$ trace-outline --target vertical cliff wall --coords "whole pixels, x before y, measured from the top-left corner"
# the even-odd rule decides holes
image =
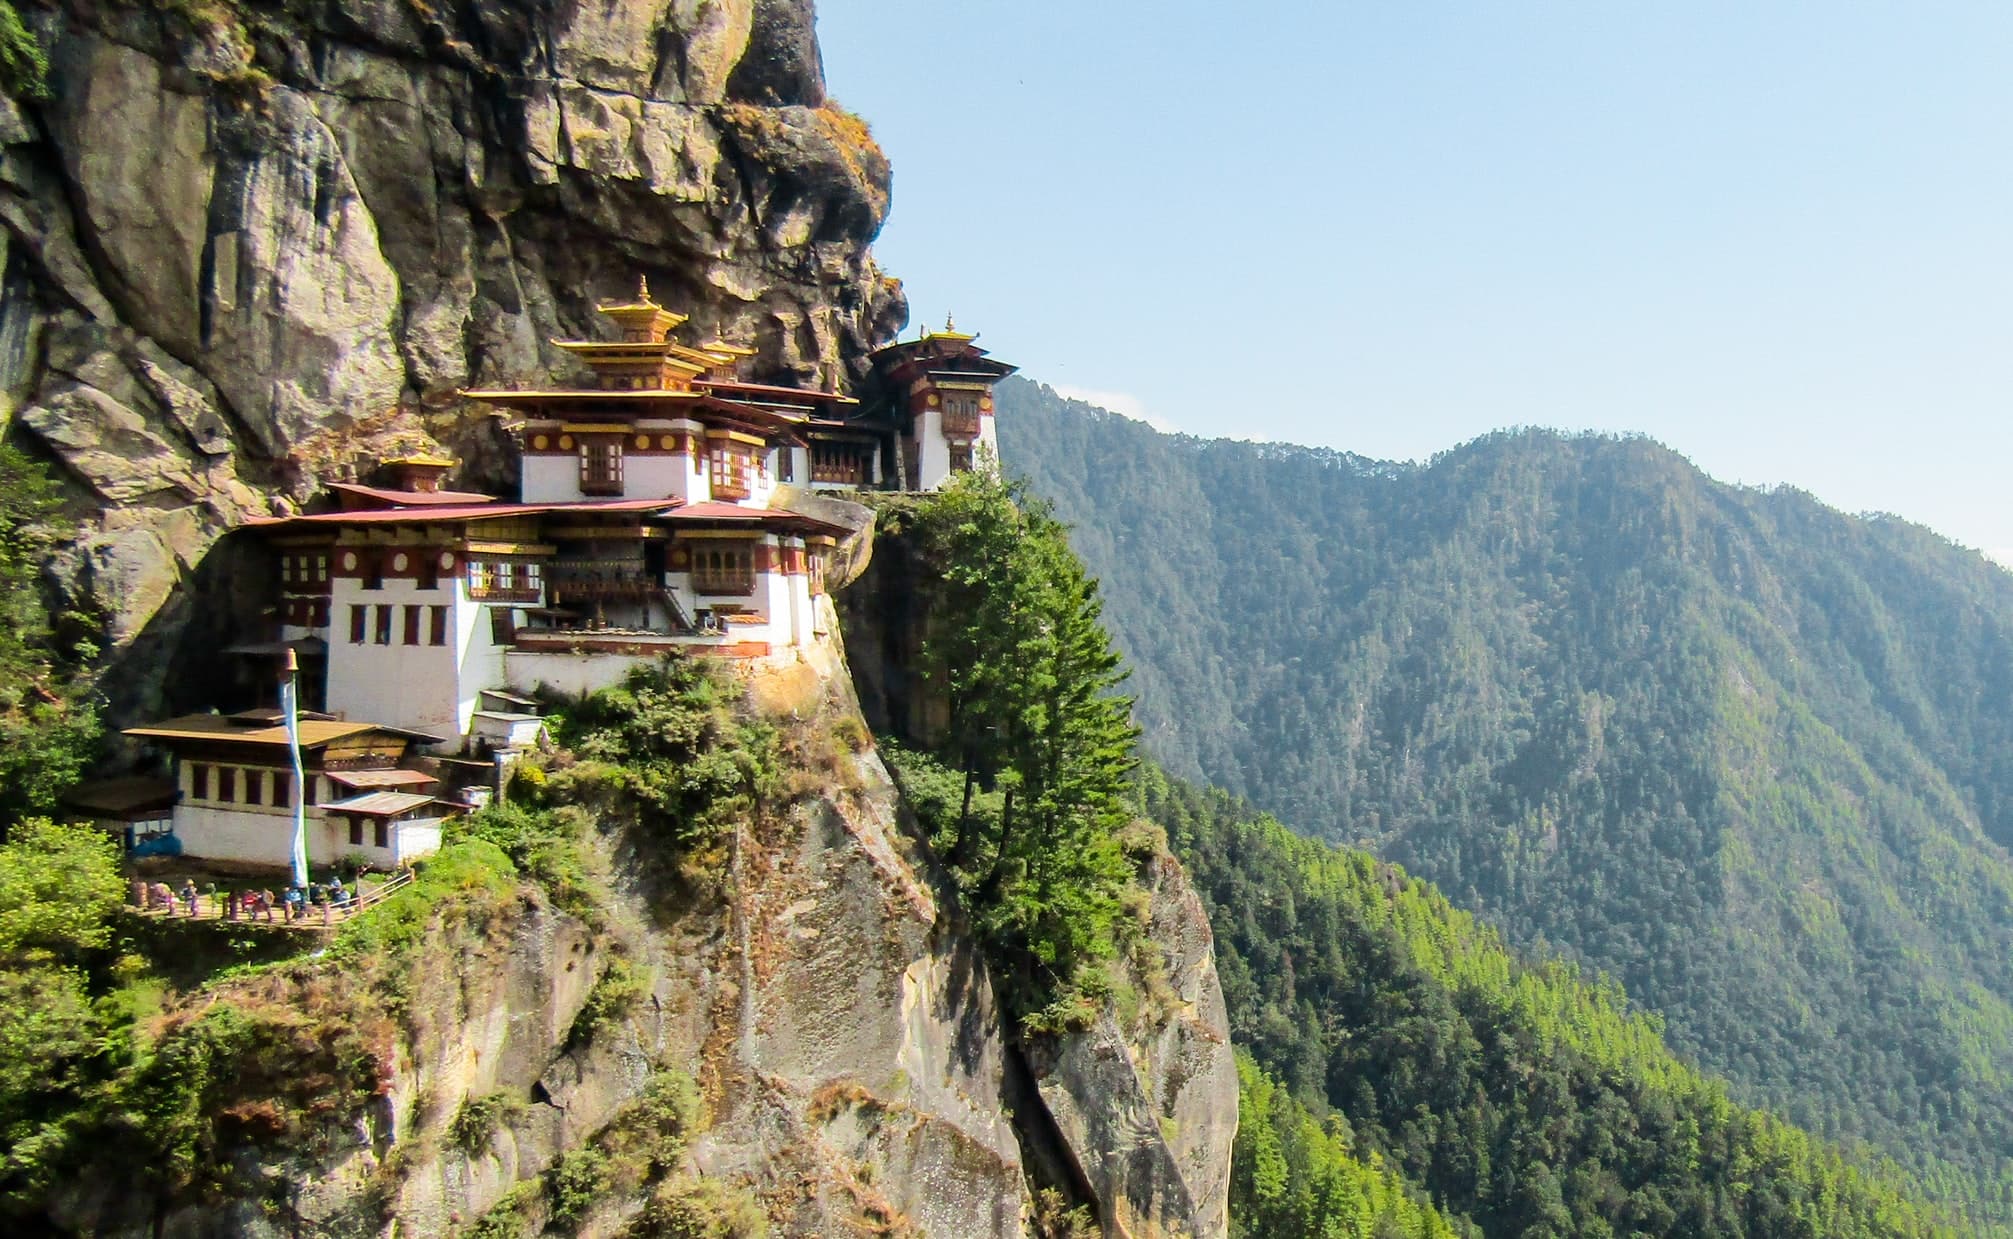
[[[359,450],[428,433],[458,450],[476,481],[508,481],[494,425],[456,400],[456,389],[567,372],[550,338],[595,334],[594,300],[630,291],[643,273],[660,300],[692,313],[696,331],[753,343],[767,378],[816,383],[851,366],[906,318],[899,285],[879,273],[867,248],[888,208],[890,169],[861,122],[826,99],[809,0],[610,0],[523,4],[494,0],[204,0],[25,0],[19,7],[51,56],[49,97],[0,101],[0,422],[57,460],[74,485],[87,534],[54,568],[71,597],[106,615],[115,648],[141,651],[113,678],[118,703],[146,704],[193,615],[186,586],[214,539],[279,496],[301,497]]]

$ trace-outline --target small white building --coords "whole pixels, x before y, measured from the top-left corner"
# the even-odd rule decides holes
[[[401,767],[413,746],[439,742],[439,737],[387,725],[312,717],[298,722],[304,779],[294,780],[286,730],[270,710],[233,715],[190,715],[124,731],[166,752],[170,763],[172,855],[284,868],[291,862],[295,807],[304,804],[309,862],[317,866],[351,859],[380,869],[400,866],[439,848],[442,820],[461,809],[436,799],[437,778],[428,772]]]

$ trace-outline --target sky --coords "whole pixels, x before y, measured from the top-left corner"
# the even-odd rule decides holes
[[[1506,425],[1646,432],[1728,482],[1796,485],[1847,511],[1892,511],[2013,563],[2013,156],[2013,3],[1660,0],[1266,3],[819,0],[819,30],[832,97],[867,118],[894,165],[893,207],[875,253],[906,284],[914,323],[955,321],[1033,379],[1167,428],[1329,446],[1387,459],[1420,459]]]

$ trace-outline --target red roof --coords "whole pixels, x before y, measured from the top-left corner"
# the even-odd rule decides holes
[[[603,514],[647,513],[678,506],[679,501],[667,498],[647,499],[587,500],[531,504],[490,501],[478,504],[454,504],[326,513],[289,517],[256,517],[246,521],[248,525],[268,528],[295,525],[332,525],[430,522],[558,513]]]
[[[476,492],[465,492],[440,490],[427,492],[381,488],[352,483],[328,483],[328,488],[347,497],[363,499],[390,506],[447,505],[497,502],[495,497]]]
[[[666,519],[689,520],[712,519],[743,520],[758,520],[778,513],[766,508],[757,508],[724,501],[705,501],[679,505],[666,515]]]
[[[657,521],[669,524],[732,521],[771,525],[787,530],[826,532],[838,534],[849,532],[841,526],[786,509],[755,508],[727,502],[710,501],[679,506],[658,516]]]

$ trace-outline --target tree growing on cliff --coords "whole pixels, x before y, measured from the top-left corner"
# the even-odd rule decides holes
[[[0,832],[26,815],[52,812],[58,795],[82,773],[94,755],[99,729],[96,713],[76,672],[76,664],[96,651],[85,646],[60,650],[38,581],[42,560],[63,532],[57,488],[41,465],[11,445],[0,444]]]
[[[1126,673],[1102,626],[1098,586],[1068,546],[1065,527],[1016,485],[975,470],[917,505],[913,529],[924,554],[942,569],[943,585],[932,599],[923,653],[924,671],[945,695],[944,725],[935,749],[962,779],[960,807],[949,828],[948,859],[967,885],[981,920],[1028,1012],[1092,982],[1095,962],[1112,954],[1122,929],[1129,869],[1115,836],[1128,820],[1127,787],[1137,736],[1127,699],[1115,695]],[[987,796],[987,812],[973,811],[980,792]]]

